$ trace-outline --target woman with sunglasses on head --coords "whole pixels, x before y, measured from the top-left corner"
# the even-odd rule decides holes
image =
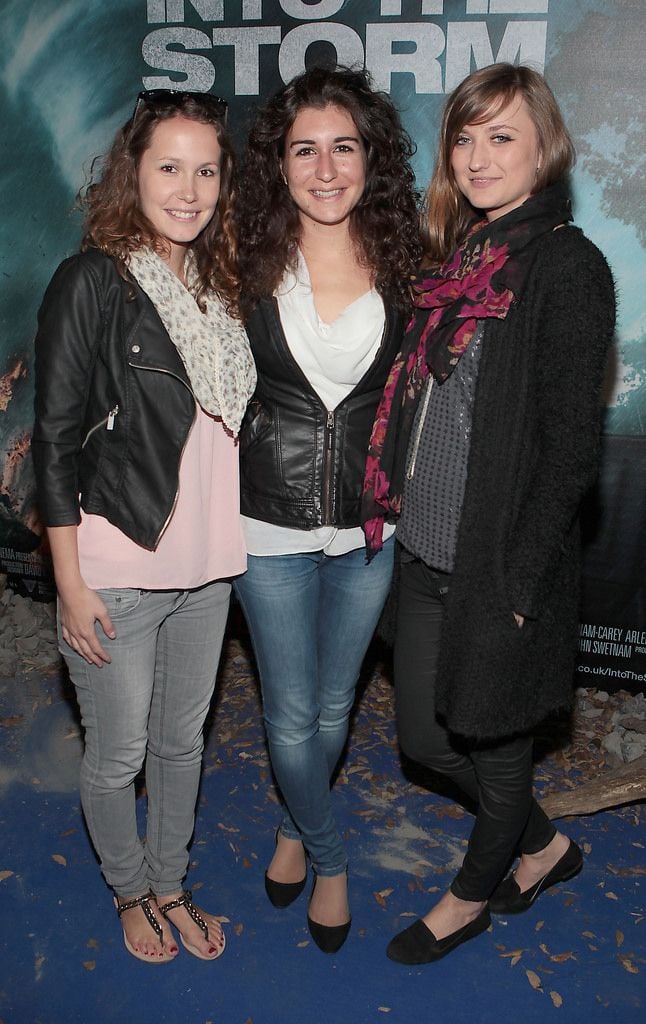
[[[532,796],[532,730],[551,712],[570,704],[578,623],[579,507],[595,476],[599,445],[602,378],[614,327],[615,304],[612,277],[601,253],[572,225],[566,181],[575,153],[555,100],[543,76],[530,69],[500,63],[472,73],[449,97],[443,118],[436,166],[425,200],[427,260],[413,287],[416,313],[389,378],[375,423],[367,468],[364,514],[369,550],[378,551],[384,515],[396,520],[401,555],[394,660],[397,720],[401,747],[411,758],[451,778],[478,809],[463,864],[448,891],[428,913],[390,941],[390,959],[409,964],[432,962],[489,927],[491,913],[511,914],[527,910],[544,889],[575,876],[583,863],[578,845],[556,830]],[[514,874],[503,877],[516,852],[521,856]]]
[[[390,364],[399,346],[409,301],[406,284],[420,254],[410,144],[389,98],[372,90],[368,75],[358,70],[313,68],[284,87],[258,112],[249,140],[238,211],[243,315],[258,368],[258,387],[241,432],[241,504],[249,556],[247,573],[236,582],[236,591],[248,623],[259,670],[270,757],[286,807],[265,881],[268,897],[276,907],[287,907],[305,887],[307,856],[316,876],[307,916],[311,935],[322,951],[333,953],[343,944],[350,928],[345,849],[331,810],[330,783],[343,751],[358,673],[391,581],[392,542],[367,566],[359,517],[363,469],[372,420]]]
[[[86,226],[80,253],[62,262],[49,285],[40,311],[36,348],[36,415],[33,444],[41,517],[48,531],[58,593],[59,642],[77,693],[85,735],[80,787],[83,812],[107,882],[113,890],[127,950],[146,963],[166,963],[178,953],[171,923],[187,949],[201,959],[216,959],[224,948],[224,935],[216,917],[196,908],[183,888],[201,769],[204,723],[213,691],[230,598],[230,578],[245,570],[246,559],[239,519],[237,433],[255,381],[253,362],[238,315],[238,282],[230,211],[234,196],[234,154],[224,127],[225,103],[210,95],[163,92],[141,93],[133,116],[119,131],[105,159],[102,174],[85,192]],[[138,837],[134,782],[145,762],[148,805],[145,844]]]

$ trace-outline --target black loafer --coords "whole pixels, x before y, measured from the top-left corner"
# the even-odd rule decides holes
[[[497,887],[488,902],[489,911],[500,914],[514,914],[523,912],[529,909],[542,892],[554,885],[571,879],[580,872],[583,864],[583,857],[580,849],[574,841],[570,840],[568,849],[550,871],[533,886],[523,892],[521,892],[513,874],[508,875]]]
[[[475,919],[460,929],[441,939],[437,939],[421,918],[417,919],[413,924],[393,938],[387,948],[387,956],[392,960],[400,963],[412,965],[429,963],[439,960],[461,944],[478,935],[487,929],[491,922],[488,910],[486,906]]]

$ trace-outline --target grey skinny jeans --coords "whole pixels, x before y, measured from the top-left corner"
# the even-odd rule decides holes
[[[136,897],[150,890],[161,896],[179,891],[186,872],[202,763],[203,727],[213,693],[230,599],[231,584],[218,581],[193,590],[143,591],[136,589],[99,590],[117,632],[117,638],[110,641],[96,625],[103,645],[113,660],[99,668],[86,662],[62,640],[59,627],[59,645],[75,687],[85,734],[85,746],[80,775],[81,801],[85,819],[107,882],[121,898]],[[135,780],[145,761],[148,804],[145,846],[138,837],[135,803]]]

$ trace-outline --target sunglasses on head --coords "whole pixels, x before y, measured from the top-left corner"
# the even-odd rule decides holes
[[[154,89],[152,90],[142,90],[138,95],[132,119],[133,127],[139,113],[143,107],[154,108],[178,108],[182,106],[184,99],[188,97],[203,105],[215,118],[221,121],[226,125],[228,105],[226,100],[207,92],[200,92],[162,89]]]

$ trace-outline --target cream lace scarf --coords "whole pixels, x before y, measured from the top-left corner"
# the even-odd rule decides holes
[[[197,276],[194,259],[189,252],[186,266],[187,290],[160,256],[143,246],[129,255],[128,268],[155,307],[184,364],[195,398],[206,412],[221,419],[234,436],[238,433],[247,404],[256,384],[256,371],[245,331],[240,322],[229,316],[218,297],[213,294],[206,302],[206,313],[201,312],[193,297]]]

